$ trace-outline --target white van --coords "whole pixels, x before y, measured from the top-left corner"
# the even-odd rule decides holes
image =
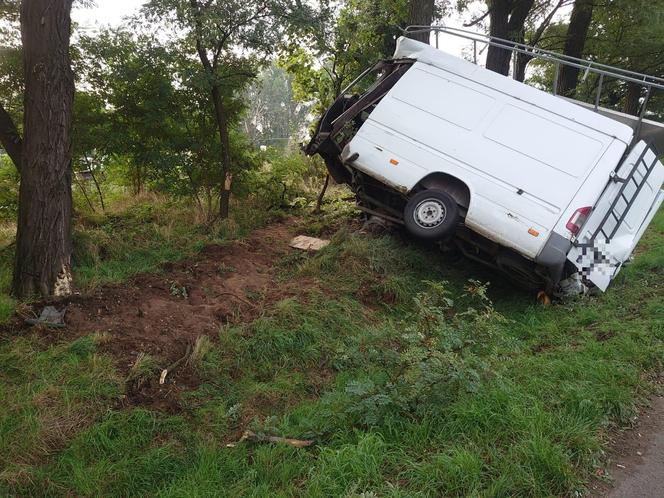
[[[393,59],[381,61],[360,76],[375,75],[377,81],[360,95],[342,95],[321,118],[316,133],[304,152],[322,155],[334,180],[352,186],[361,209],[405,226],[412,235],[433,240],[452,239],[467,256],[500,269],[529,287],[553,291],[562,279],[578,273],[587,285],[605,290],[632,252],[663,200],[664,169],[655,151],[642,141],[635,143],[633,128],[576,104],[498,74],[414,40],[401,37]]]

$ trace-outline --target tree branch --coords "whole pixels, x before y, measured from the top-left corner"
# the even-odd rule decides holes
[[[20,174],[21,168],[22,146],[22,139],[11,117],[0,103],[0,143],[7,153]]]
[[[473,20],[463,24],[464,27],[471,27],[476,25],[482,21],[488,16],[490,15],[492,9],[490,7],[484,14],[477,18]]]

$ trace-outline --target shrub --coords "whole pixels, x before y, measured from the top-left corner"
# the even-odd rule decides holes
[[[428,282],[428,290],[419,293],[413,298],[414,310],[401,324],[402,333],[398,340],[398,352],[386,351],[381,362],[390,371],[389,375],[376,378],[369,376],[347,382],[345,389],[347,400],[346,411],[359,425],[370,426],[378,424],[389,414],[408,417],[419,417],[438,412],[466,393],[476,391],[484,377],[488,375],[489,367],[479,354],[485,346],[484,338],[492,337],[497,325],[505,320],[493,307],[486,295],[486,286],[476,281],[470,281],[462,298],[468,302],[464,310],[457,309],[445,282]]]
[[[266,160],[261,168],[247,172],[245,181],[248,192],[254,193],[258,199],[270,208],[282,208],[305,204],[309,201],[303,197],[309,186],[309,180],[320,177],[321,167],[316,160],[308,158],[298,151],[268,150]]]
[[[7,156],[0,156],[0,220],[15,220],[18,209],[18,200],[19,178],[18,172]]]

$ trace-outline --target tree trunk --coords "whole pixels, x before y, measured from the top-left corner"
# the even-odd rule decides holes
[[[22,140],[11,117],[0,103],[0,144],[5,150],[20,173],[21,163]]]
[[[435,0],[409,0],[408,25],[415,25],[430,26],[433,22],[435,4]],[[430,42],[430,31],[426,31],[422,32],[410,34],[407,37],[429,44]]]
[[[216,119],[220,138],[222,158],[221,162],[220,179],[220,199],[219,212],[221,220],[229,217],[230,187],[229,176],[231,159],[230,154],[230,145],[228,123],[224,109],[219,86],[216,85],[212,87],[212,96]]]
[[[105,212],[105,204],[103,194],[98,181],[92,169],[90,169],[90,172],[97,191],[101,207],[103,212]]]
[[[641,95],[642,88],[640,85],[629,82],[628,85],[623,109],[626,114],[634,115],[635,116],[639,114],[639,107]]]
[[[522,39],[526,20],[534,4],[534,0],[491,0],[488,4],[490,11],[490,36],[503,39],[517,42]],[[505,76],[509,75],[512,50],[494,46],[489,46],[487,54],[486,68]]]
[[[325,179],[324,184],[319,194],[315,208],[313,212],[313,214],[320,214],[324,197],[324,196],[328,187],[330,178],[330,175],[328,174]]]
[[[566,0],[559,0],[557,2],[542,21],[538,27],[529,37],[528,41],[525,41],[525,32],[521,31],[520,37],[518,41],[521,43],[526,43],[531,46],[535,47],[540,41],[546,30],[550,25],[555,15],[563,5]],[[527,53],[518,52],[515,55],[514,79],[521,82],[524,82],[526,75],[526,70],[529,63],[533,58],[533,56]]]
[[[587,35],[592,20],[593,6],[594,0],[576,0],[571,15],[566,37],[564,49],[564,55],[578,58],[582,57]],[[578,80],[579,69],[568,66],[561,66],[561,70],[559,78],[557,91],[559,95],[571,97],[574,95]]]
[[[488,6],[490,9],[490,28],[489,33],[491,37],[496,37],[504,39],[508,39],[509,35],[508,24],[510,12],[510,0],[491,0]],[[509,75],[509,64],[511,56],[511,52],[505,49],[493,46],[489,46],[487,51],[486,68],[503,75]]]
[[[25,298],[38,294],[44,297],[67,295],[72,291],[71,262],[72,243],[71,238],[72,195],[71,146],[70,136],[74,88],[69,51],[71,0],[29,0],[21,3],[21,25],[25,80],[24,109],[24,140],[22,152],[16,256],[13,284],[13,290],[16,297]]]

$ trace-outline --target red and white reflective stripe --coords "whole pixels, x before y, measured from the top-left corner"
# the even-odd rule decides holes
[[[579,233],[589,215],[592,210],[592,207],[588,206],[586,207],[578,208],[572,215],[566,225],[566,228],[575,235]]]

